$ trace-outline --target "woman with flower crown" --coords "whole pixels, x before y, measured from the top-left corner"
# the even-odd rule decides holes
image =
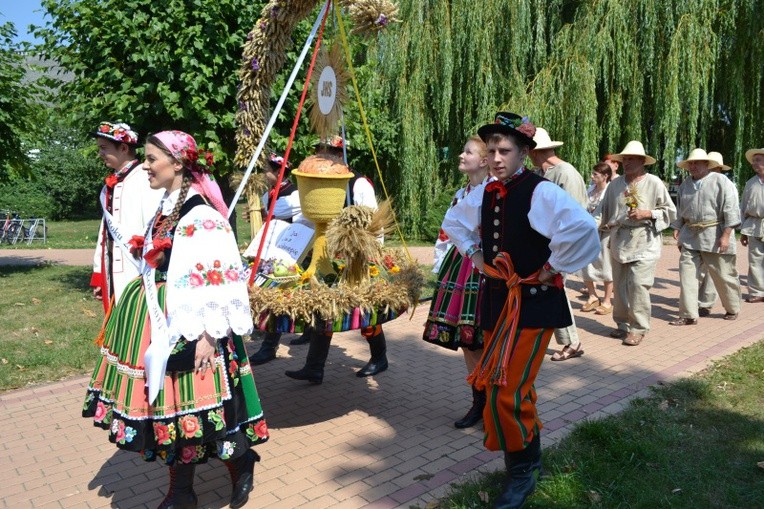
[[[220,190],[209,174],[214,161],[211,153],[200,153],[192,136],[179,131],[164,131],[148,137],[144,165],[152,189],[165,189],[164,197],[143,238],[135,236],[125,243],[141,262],[141,275],[126,286],[122,297],[107,318],[100,338],[101,354],[87,391],[83,417],[93,417],[96,426],[109,430],[109,439],[120,449],[139,452],[146,461],[159,459],[169,466],[170,489],[159,509],[198,507],[193,485],[195,465],[215,456],[224,462],[230,471],[233,491],[229,507],[238,508],[245,504],[253,487],[254,466],[260,456],[250,447],[265,441],[269,435],[240,334],[249,334],[253,328],[247,289],[247,280]]]

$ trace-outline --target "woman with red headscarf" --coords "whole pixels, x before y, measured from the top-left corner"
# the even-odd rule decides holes
[[[151,189],[165,189],[164,197],[144,236],[121,240],[141,262],[141,275],[126,286],[122,297],[107,318],[101,338],[101,355],[88,388],[82,416],[94,418],[94,425],[110,431],[109,439],[121,449],[138,452],[149,462],[158,458],[170,467],[170,489],[159,509],[198,507],[193,485],[195,465],[215,456],[224,462],[230,471],[233,488],[230,507],[244,506],[253,487],[254,463],[260,459],[251,446],[268,440],[268,433],[247,357],[239,334],[251,333],[253,326],[247,290],[247,279],[219,187],[209,176],[214,161],[211,153],[200,151],[191,135],[178,131],[164,131],[148,137],[143,168],[147,173]]]

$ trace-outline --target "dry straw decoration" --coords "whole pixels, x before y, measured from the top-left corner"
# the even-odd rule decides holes
[[[344,65],[342,50],[338,44],[334,44],[329,52],[322,46],[317,63],[311,78],[311,87],[309,107],[311,125],[322,140],[328,139],[338,131],[337,127],[342,115],[343,108],[347,101],[347,85],[349,77]],[[318,83],[322,73],[326,67],[331,67],[334,72],[336,81],[335,85],[336,94],[333,106],[327,114],[322,113],[319,104],[319,95],[325,92]]]
[[[320,2],[316,0],[272,0],[263,8],[260,18],[248,35],[244,47],[239,75],[238,108],[236,115],[237,131],[236,135],[237,151],[234,162],[240,169],[247,166],[264,131],[267,120],[271,112],[269,101],[272,87],[277,74],[282,68],[286,59],[286,50],[292,46],[292,34],[295,26],[311,12]],[[340,0],[338,5],[347,9],[354,27],[352,33],[374,34],[383,29],[390,23],[399,22],[397,4],[389,0]],[[255,192],[253,186],[248,183],[247,193]],[[267,164],[265,152],[261,160],[262,165]]]
[[[376,211],[366,206],[351,206],[344,208],[338,217],[330,223],[326,233],[327,245],[327,251],[332,258],[346,260],[346,268],[339,277],[351,285],[358,285],[369,280],[369,261],[383,259],[383,250],[379,238],[383,236],[385,231],[391,231],[394,226],[394,218],[392,208],[389,200],[384,200]]]
[[[355,308],[383,313],[393,310],[400,312],[417,304],[425,279],[420,269],[402,250],[384,248],[378,239],[385,231],[391,229],[392,211],[389,201],[384,201],[376,211],[364,206],[353,206],[345,208],[339,217],[330,224],[327,231],[327,244],[329,253],[336,257],[342,256],[347,264],[335,286],[330,286],[314,278],[306,285],[288,289],[252,287],[250,291],[250,300],[255,320],[264,312],[276,316],[283,315],[314,325],[316,319],[333,321],[341,318]],[[384,259],[398,270],[387,272],[384,277],[369,277],[369,266],[383,267]]]

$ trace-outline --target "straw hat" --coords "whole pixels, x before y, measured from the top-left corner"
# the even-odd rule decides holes
[[[646,154],[643,144],[639,141],[633,140],[628,143],[621,153],[611,155],[610,159],[616,161],[623,162],[623,156],[630,155],[643,157],[645,160],[645,165],[652,165],[657,162],[655,158]]]
[[[746,151],[745,155],[748,162],[752,164],[753,162],[753,158],[755,155],[759,155],[764,154],[764,148],[759,148],[757,149],[751,149],[747,151]]]
[[[723,163],[723,156],[718,152],[713,151],[708,153],[708,158],[715,163],[717,163],[716,169],[722,171],[727,171],[731,169],[731,167]]]
[[[536,133],[533,138],[536,143],[535,151],[536,150],[553,149],[561,146],[565,143],[558,141],[552,141],[548,132],[548,131],[540,127],[536,127]]]
[[[689,167],[689,163],[696,161],[704,161],[709,163],[708,169],[716,168],[720,164],[710,158],[706,151],[700,148],[694,148],[690,153],[687,159],[677,163],[677,166],[683,169],[687,170]]]

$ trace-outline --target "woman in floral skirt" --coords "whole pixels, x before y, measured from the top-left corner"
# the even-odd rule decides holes
[[[480,275],[474,268],[469,258],[461,255],[441,230],[436,247],[436,262],[441,264],[433,269],[438,271],[437,286],[431,305],[423,336],[425,341],[453,350],[462,348],[468,373],[472,372],[481,356],[483,345],[482,331],[477,325],[477,316]],[[460,201],[475,188],[488,181],[488,163],[486,145],[476,134],[468,139],[460,156],[459,170],[470,178],[468,185],[456,192],[451,207]],[[473,403],[467,414],[453,424],[458,428],[465,428],[473,426],[481,421],[486,399],[485,392],[472,387]],[[445,255],[438,256],[438,251],[445,251]]]
[[[144,165],[152,189],[165,189],[164,198],[144,237],[121,239],[122,249],[131,251],[141,267],[142,276],[128,284],[121,299],[108,316],[100,339],[101,355],[88,388],[82,416],[94,418],[94,425],[109,430],[109,439],[120,449],[137,452],[147,461],[160,460],[169,466],[170,488],[159,509],[197,508],[197,497],[193,490],[195,465],[215,456],[224,462],[230,471],[233,491],[229,507],[238,508],[245,504],[253,487],[254,466],[260,457],[251,447],[269,438],[260,402],[240,334],[249,334],[253,327],[244,271],[234,235],[227,220],[228,212],[217,185],[209,178],[213,159],[211,153],[200,153],[192,136],[179,131],[164,131],[148,137]],[[117,224],[115,242],[120,242]]]

